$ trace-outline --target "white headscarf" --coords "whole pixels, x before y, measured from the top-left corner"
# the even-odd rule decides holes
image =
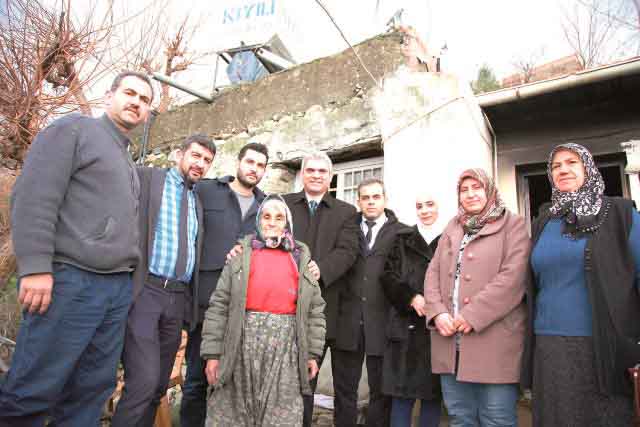
[[[418,219],[417,226],[418,230],[421,235],[425,241],[429,245],[440,233],[439,229],[435,229],[435,223],[429,226],[422,224]]]
[[[435,222],[430,225],[425,225],[421,222],[420,218],[416,212],[417,222],[417,228],[422,237],[428,245],[435,239],[435,238],[441,234],[440,217],[438,210],[438,215]],[[416,198],[416,202],[420,201],[422,202],[430,200],[434,202],[439,209],[439,206],[436,199],[433,195],[426,193],[427,194],[418,195]]]

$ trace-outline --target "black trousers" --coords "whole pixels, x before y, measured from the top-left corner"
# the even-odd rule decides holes
[[[357,351],[343,351],[332,347],[331,357],[334,389],[335,396],[334,403],[334,426],[339,427],[355,427],[357,420],[357,391],[362,372],[362,366],[366,356],[366,361],[369,389],[369,404],[366,417],[366,427],[389,427],[391,401],[388,396],[383,395],[382,390],[383,356],[381,356],[365,355],[364,334],[362,327],[360,331],[359,344]]]
[[[186,361],[187,365],[185,381],[182,387],[182,398],[180,410],[180,423],[181,427],[204,427],[206,418],[207,408],[207,391],[209,386],[207,380],[204,370],[206,363],[200,356],[200,350],[202,338],[202,319],[197,327],[190,331],[186,351]],[[208,303],[220,276],[222,270],[209,271],[201,270],[199,279],[200,305],[200,309],[204,313],[208,308]],[[202,305],[205,300],[207,303],[206,307]]]
[[[312,423],[314,404],[314,394],[316,390],[319,374],[319,372],[314,379],[310,381],[310,385],[312,390],[312,395],[303,395],[303,403],[304,407],[303,416],[303,427],[311,427]],[[322,366],[329,344],[325,343],[322,355],[318,365],[318,369]]]
[[[152,427],[159,402],[166,393],[176,354],[180,344],[185,302],[183,293],[170,292],[151,284],[147,283],[132,305],[127,322],[122,360],[125,371],[125,385],[121,399],[118,403],[112,421],[112,427]]]

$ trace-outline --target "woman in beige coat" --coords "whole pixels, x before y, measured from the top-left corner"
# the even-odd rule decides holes
[[[440,374],[443,396],[451,421],[450,426],[517,426],[516,404],[519,392],[518,385],[524,339],[526,312],[523,301],[525,290],[525,279],[530,243],[523,219],[505,209],[492,179],[481,169],[471,169],[462,173],[458,182],[459,213],[447,226],[441,236],[437,250],[429,266],[425,281],[427,324],[431,328],[432,364],[433,373]]]

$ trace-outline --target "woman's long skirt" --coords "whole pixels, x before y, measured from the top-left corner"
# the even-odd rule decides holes
[[[302,426],[303,408],[298,363],[298,349],[296,341],[296,323],[295,316],[257,312],[246,312],[242,340],[230,381],[212,393],[207,404],[206,427],[295,427]]]
[[[607,396],[599,393],[595,374],[593,345],[591,337],[574,337],[537,335],[534,353],[534,370],[532,403],[533,407],[533,426],[538,427],[628,427],[632,425],[633,413],[632,398],[624,396]]]

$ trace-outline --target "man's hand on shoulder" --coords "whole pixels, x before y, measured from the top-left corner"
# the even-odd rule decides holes
[[[236,244],[229,252],[226,256],[226,264],[227,264],[235,257],[242,254],[243,250],[241,245],[240,244]]]
[[[321,274],[320,269],[316,262],[312,260],[308,263],[308,269],[312,276],[316,281],[320,279]]]
[[[38,312],[43,315],[47,310],[51,302],[52,297],[53,277],[51,273],[44,273],[42,274],[35,274],[22,277],[20,281],[18,300],[22,307],[30,313]]]

